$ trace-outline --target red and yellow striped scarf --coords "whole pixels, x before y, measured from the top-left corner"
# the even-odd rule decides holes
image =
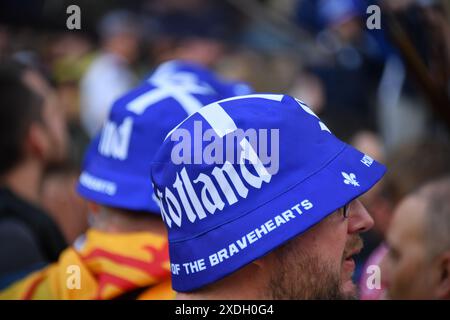
[[[0,293],[0,299],[100,299],[113,299],[140,288],[148,288],[137,297],[141,299],[173,299],[176,295],[171,289],[168,245],[166,237],[146,232],[124,233],[105,233],[92,229],[87,232],[85,241],[79,250],[72,247],[65,250],[61,255],[58,262],[32,274]],[[73,277],[79,274],[79,288],[73,285]]]

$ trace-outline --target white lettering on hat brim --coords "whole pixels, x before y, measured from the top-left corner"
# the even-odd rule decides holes
[[[117,190],[117,186],[114,182],[98,178],[86,172],[83,172],[80,177],[80,184],[87,188],[91,190],[111,196],[115,195],[115,194]]]
[[[205,257],[190,261],[171,261],[171,271],[173,276],[185,275],[189,275],[203,271],[209,268],[217,266],[222,263],[245,250],[249,249],[252,245],[260,239],[267,236],[272,232],[290,223],[306,212],[314,207],[313,203],[308,199],[304,199],[295,205],[267,220],[258,227],[251,230],[238,239],[217,250]]]

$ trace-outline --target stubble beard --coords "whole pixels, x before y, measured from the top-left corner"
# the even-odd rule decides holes
[[[317,255],[313,255],[299,250],[293,245],[288,244],[278,249],[275,253],[277,261],[278,259],[277,267],[274,271],[268,285],[269,298],[279,300],[352,300],[357,299],[357,295],[352,293],[343,293],[341,289],[341,281],[340,270],[330,261],[325,261]]]

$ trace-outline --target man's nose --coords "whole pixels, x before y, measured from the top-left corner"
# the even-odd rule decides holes
[[[359,200],[354,200],[350,206],[348,230],[350,234],[356,233],[360,233],[365,232],[369,230],[373,227],[374,222],[372,218],[363,205]]]

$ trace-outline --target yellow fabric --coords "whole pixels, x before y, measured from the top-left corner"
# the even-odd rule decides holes
[[[0,292],[0,299],[112,299],[130,291],[140,288],[148,288],[137,298],[142,299],[173,299],[176,295],[171,289],[169,256],[168,255],[168,245],[166,237],[145,232],[127,233],[105,233],[92,229],[87,232],[85,241],[79,252],[72,247],[65,250],[59,258],[58,262],[32,274]]]

